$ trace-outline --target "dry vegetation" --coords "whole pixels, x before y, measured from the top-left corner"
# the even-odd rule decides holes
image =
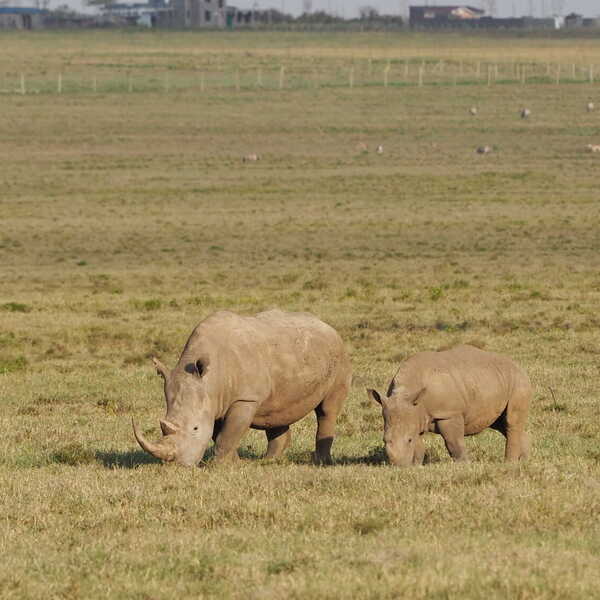
[[[584,151],[587,143],[600,143],[600,114],[584,110],[599,88],[580,84],[334,89],[267,91],[4,96],[1,113],[0,344],[0,556],[0,598],[7,598],[438,598],[592,598],[600,587],[600,460],[597,387],[600,351],[600,220],[598,156]],[[156,435],[163,406],[161,386],[147,358],[154,353],[172,365],[195,323],[221,307],[250,313],[274,306],[313,312],[336,327],[348,343],[356,375],[334,448],[338,466],[318,469],[309,464],[315,422],[311,416],[293,427],[293,447],[283,462],[263,462],[264,435],[251,431],[240,450],[246,460],[236,467],[188,469],[158,465],[135,446],[128,417],[135,413],[147,432]],[[471,340],[512,356],[527,368],[537,389],[531,416],[532,458],[524,465],[502,464],[503,441],[493,431],[469,440],[472,464],[452,465],[438,438],[428,438],[429,458],[425,467],[400,470],[383,463],[380,414],[366,399],[365,386],[387,382],[399,360],[413,352]],[[349,51],[376,56],[490,56],[500,42],[481,38],[378,36],[174,35],[170,34],[4,36],[0,70],[18,72],[22,61],[40,71],[65,64],[136,61],[176,65],[191,55],[218,61],[221,48],[270,60],[279,53],[323,60]],[[518,39],[508,43],[508,53],[550,61],[559,53],[598,60],[599,41]],[[383,155],[359,150],[361,143],[386,148]],[[530,120],[519,119],[521,106],[532,108]],[[473,151],[486,143],[494,152],[480,156]],[[259,153],[261,161],[242,163],[248,153]]]

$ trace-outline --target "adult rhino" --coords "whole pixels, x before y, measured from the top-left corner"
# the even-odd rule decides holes
[[[278,457],[290,443],[289,426],[314,410],[317,418],[316,451],[314,457],[317,463],[331,464],[330,452],[335,432],[335,422],[348,393],[351,380],[351,366],[340,337],[334,329],[310,314],[272,310],[248,317],[225,311],[215,313],[204,320],[194,329],[175,368],[171,372],[157,358],[152,360],[163,379],[167,407],[165,419],[160,421],[163,436],[156,444],[145,440],[133,422],[134,435],[142,448],[156,458],[191,466],[201,461],[212,436],[215,443],[215,460],[237,458],[237,448],[244,433],[250,428],[265,430],[268,443],[266,457]]]
[[[425,449],[422,436],[426,431],[441,434],[449,453],[455,461],[468,461],[464,436],[476,434],[489,427],[502,433],[506,437],[505,460],[510,461],[526,458],[528,451],[528,439],[525,428],[532,391],[531,383],[526,373],[509,358],[468,345],[460,345],[448,350],[436,352],[421,352],[403,362],[391,382],[385,398],[372,388],[367,390],[368,395],[381,405],[384,419],[384,441],[389,461],[398,466],[423,463]]]

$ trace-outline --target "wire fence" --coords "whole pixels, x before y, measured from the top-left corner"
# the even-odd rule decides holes
[[[166,70],[139,68],[113,70],[101,69],[52,72],[13,72],[0,75],[0,94],[95,94],[126,93],[164,93],[192,90],[200,91],[295,90],[326,87],[337,88],[408,86],[490,85],[512,84],[516,85],[537,84],[595,84],[600,71],[597,65],[521,62],[448,61],[444,60],[368,60],[336,65],[318,63],[251,67],[235,66],[218,68],[174,69]]]

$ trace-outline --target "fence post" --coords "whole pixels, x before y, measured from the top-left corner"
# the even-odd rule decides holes
[[[129,71],[127,76],[128,82],[128,92],[130,92],[130,94],[133,90],[133,84],[131,74]]]
[[[58,94],[61,94],[62,92],[62,73],[60,73],[58,74],[57,85],[57,90]]]
[[[240,90],[240,76],[239,69],[236,69],[235,74],[235,88],[238,93]]]
[[[168,93],[170,87],[169,74],[167,71],[165,74],[165,78],[164,83],[165,93]]]
[[[257,71],[257,87],[261,87],[262,89],[262,69],[259,67]]]
[[[559,85],[560,83],[561,69],[561,65],[559,64],[557,65],[556,76],[556,84]]]
[[[487,86],[490,86],[491,84],[491,67],[492,66],[488,65],[487,70]]]
[[[349,86],[352,90],[354,86],[354,66],[351,66],[349,74]]]
[[[408,79],[409,75],[409,62],[407,58],[405,61],[404,75],[405,79]]]
[[[418,76],[418,86],[421,87],[423,86],[423,66],[421,66],[419,67]]]
[[[522,65],[521,66],[521,83],[523,86],[526,82],[526,65],[524,64]]]
[[[478,81],[480,79],[481,71],[481,62],[479,61],[478,60],[476,70],[476,75]]]
[[[590,84],[593,84],[594,82],[594,66],[592,63],[589,68],[589,80]]]
[[[384,69],[384,87],[386,87],[388,86],[388,82],[390,66],[390,63],[389,60],[385,68]]]
[[[284,78],[285,68],[282,64],[280,67],[279,78],[279,88],[281,91],[284,87]]]
[[[25,78],[24,73],[21,73],[20,76],[20,91],[21,95],[25,95],[26,93],[26,89]]]
[[[498,64],[495,64],[494,67],[494,82],[495,84],[498,80]]]
[[[572,79],[575,80],[576,78],[576,66],[573,62],[571,71],[572,75]]]
[[[204,72],[201,72],[200,77],[200,91],[203,92],[205,91],[205,76]]]

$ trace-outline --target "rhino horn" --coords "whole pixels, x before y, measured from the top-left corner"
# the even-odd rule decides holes
[[[143,450],[160,460],[167,461],[172,461],[175,457],[172,450],[166,448],[159,443],[154,443],[147,441],[139,431],[132,417],[132,424],[135,438]]]
[[[163,435],[167,435],[174,434],[178,432],[179,432],[179,427],[171,422],[166,420],[160,420],[160,426],[163,433]]]

